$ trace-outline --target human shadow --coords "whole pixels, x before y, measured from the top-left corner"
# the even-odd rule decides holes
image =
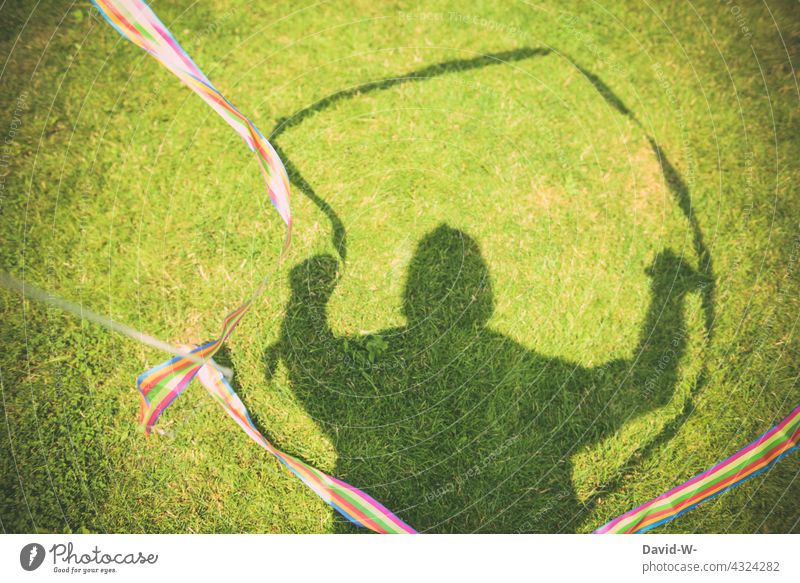
[[[332,255],[317,255],[294,267],[290,275],[291,293],[279,339],[264,353],[269,378],[283,362],[293,391],[339,453],[334,475],[375,496],[415,528],[424,532],[558,532],[571,530],[588,509],[578,500],[572,484],[571,455],[614,434],[624,424],[669,402],[676,388],[679,363],[688,343],[684,322],[684,298],[705,279],[668,249],[659,252],[647,272],[651,279],[649,308],[631,359],[612,361],[593,367],[535,353],[488,325],[495,306],[490,274],[477,242],[465,233],[443,224],[420,240],[409,267],[402,305],[407,325],[368,335],[336,336],[328,323],[327,304],[339,281],[339,263]],[[353,527],[341,520],[337,528],[351,533]]]
[[[406,73],[369,82],[334,93],[281,119],[270,134],[270,139],[283,159],[293,184],[329,218],[333,246],[342,261],[347,260],[347,236],[345,227],[335,210],[308,182],[276,141],[288,129],[313,118],[315,114],[343,100],[355,98],[371,92],[385,90],[402,83],[422,82],[433,77],[538,57],[554,55],[564,59],[578,70],[609,106],[642,128],[659,163],[667,186],[690,225],[700,273],[694,275],[699,281],[696,289],[700,297],[704,316],[706,343],[712,342],[715,317],[715,277],[711,254],[704,241],[703,232],[695,215],[688,187],[680,174],[670,162],[664,150],[645,126],[605,82],[565,53],[542,47],[525,47],[517,49],[439,63]],[[695,401],[707,381],[707,367],[704,363],[681,409],[656,436],[637,447],[629,457],[620,464],[619,469],[584,502],[583,507],[592,507],[607,493],[618,489],[626,476],[673,437],[694,411]],[[650,347],[646,353],[634,352],[634,359],[638,364],[639,375],[654,372],[648,379],[659,378],[662,384],[674,383],[674,363],[665,369],[647,358],[647,354],[659,354],[652,348],[661,336],[655,334],[646,342],[642,339],[639,348]],[[341,339],[346,356],[352,360],[358,358],[359,350],[372,350],[373,360],[384,340],[377,338]],[[330,256],[320,256],[301,265],[293,273],[295,282],[301,269],[309,270],[308,285],[319,290],[312,275],[317,260],[327,264],[317,268],[334,269]],[[572,509],[556,496],[557,503],[547,503],[533,515],[552,514],[558,510],[564,517],[571,516]],[[426,502],[455,487],[452,482],[443,484],[438,490],[423,492],[417,497]],[[271,350],[268,361],[289,345],[285,331],[282,341]],[[522,524],[536,529],[548,522],[537,518]],[[631,374],[621,377],[628,385],[641,377]],[[652,311],[641,334],[652,327]],[[377,485],[381,491],[387,491],[388,478]],[[561,530],[570,530],[566,520],[562,520]],[[674,263],[674,255],[667,253],[668,262]],[[593,370],[599,375],[603,374],[603,366]],[[410,498],[406,504],[421,503]],[[339,465],[348,466],[342,458]],[[663,341],[672,341],[666,334]],[[675,324],[670,329],[681,328]],[[665,345],[664,350],[673,350]],[[303,342],[298,336],[295,341]],[[678,359],[678,352],[672,352]]]

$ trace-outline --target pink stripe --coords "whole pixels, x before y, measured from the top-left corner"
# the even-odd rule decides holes
[[[186,57],[180,47],[175,41],[158,23],[151,23],[159,34],[170,46],[173,50],[190,69],[192,73],[204,79],[205,79],[205,75],[188,59]]]
[[[197,373],[201,367],[198,364],[193,371],[188,371],[186,375],[182,378],[178,385],[171,391],[165,399],[162,399],[150,415],[146,424],[146,430],[149,432],[152,427],[156,422],[161,413],[184,389]]]
[[[175,40],[165,28],[157,16],[148,5],[143,2],[136,0],[135,3],[138,8],[146,18],[147,21],[169,45],[175,54],[177,54],[190,70],[192,72],[205,79],[205,75],[199,69],[191,60],[186,57],[185,53]]]
[[[400,528],[408,533],[416,534],[416,531],[397,517],[387,508],[366,493],[332,476],[327,476],[338,485],[344,487],[368,502],[377,509],[388,519]]]

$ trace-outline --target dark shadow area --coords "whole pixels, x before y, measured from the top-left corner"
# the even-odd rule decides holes
[[[490,274],[477,243],[464,232],[442,225],[421,240],[409,267],[404,296],[405,326],[366,336],[335,336],[328,323],[327,304],[338,282],[338,262],[332,255],[317,255],[295,267],[290,274],[291,294],[279,341],[264,355],[269,377],[281,361],[286,367],[292,389],[334,445],[340,457],[333,475],[369,492],[420,531],[449,532],[557,532],[573,530],[588,508],[576,499],[572,486],[570,456],[586,446],[610,436],[631,419],[666,404],[674,393],[680,361],[686,347],[683,300],[703,279],[668,249],[658,254],[647,273],[651,279],[651,301],[633,358],[587,368],[568,361],[537,354],[487,326],[494,304]],[[341,529],[349,532],[353,528],[342,520]]]
[[[408,327],[368,338],[335,338],[328,332],[320,336],[313,335],[327,329],[323,304],[314,303],[317,295],[331,292],[338,266],[333,257],[319,256],[304,263],[291,272],[293,293],[289,308],[297,315],[306,305],[309,318],[316,319],[316,326],[306,321],[305,340],[301,333],[302,324],[288,312],[282,340],[266,356],[270,367],[280,358],[286,360],[293,383],[300,393],[317,383],[319,386],[352,387],[354,394],[341,393],[324,407],[313,406],[312,391],[305,393],[310,413],[329,429],[340,454],[342,477],[382,498],[385,503],[395,500],[409,511],[402,516],[415,525],[415,515],[423,517],[423,524],[434,530],[469,530],[472,527],[493,530],[569,531],[574,521],[607,493],[619,489],[626,475],[672,438],[693,413],[695,399],[705,385],[708,373],[704,364],[681,412],[656,437],[643,444],[621,465],[619,471],[581,506],[575,501],[566,467],[570,464],[558,455],[552,456],[546,441],[537,449],[539,432],[526,438],[522,434],[512,432],[525,426],[525,419],[508,426],[504,435],[522,435],[513,439],[515,453],[511,455],[511,448],[499,447],[508,460],[508,476],[495,469],[491,479],[482,469],[481,480],[471,480],[473,486],[479,481],[487,488],[475,490],[471,507],[468,503],[460,510],[455,505],[439,504],[443,510],[432,520],[429,511],[433,502],[467,489],[452,475],[463,464],[461,449],[472,447],[475,459],[481,458],[480,451],[498,451],[497,441],[479,433],[480,426],[491,432],[487,423],[453,437],[460,445],[456,453],[443,451],[441,455],[405,467],[405,475],[394,471],[383,454],[372,454],[370,448],[388,455],[396,446],[409,447],[389,438],[416,423],[429,424],[446,432],[440,435],[445,438],[453,432],[458,423],[447,421],[461,418],[442,412],[439,419],[432,415],[407,417],[412,411],[398,407],[396,416],[385,400],[385,387],[412,395],[429,374],[431,382],[450,379],[446,370],[438,374],[432,363],[444,357],[434,348],[448,345],[447,337],[461,328],[448,329],[440,341],[426,347],[423,339],[428,336],[419,322],[435,322],[439,316],[412,317],[411,297],[425,287],[411,283],[419,279],[410,276],[407,293]],[[582,437],[572,442],[571,449],[556,448],[563,456],[576,452],[578,448],[609,435],[632,416],[658,406],[659,400],[635,404],[636,384],[658,377],[658,394],[672,394],[675,382],[675,368],[682,352],[685,339],[680,340],[679,352],[669,345],[683,325],[682,312],[662,314],[657,327],[654,310],[660,303],[665,305],[665,278],[672,268],[656,269],[658,265],[672,265],[677,283],[687,280],[688,267],[668,250],[658,257],[652,276],[653,303],[642,332],[642,340],[631,362],[614,363],[587,371],[560,361],[546,361],[525,351],[511,340],[500,337],[475,324],[477,330],[484,330],[475,337],[485,339],[483,365],[464,368],[473,374],[456,378],[453,391],[466,394],[461,401],[489,386],[502,387],[514,378],[546,379],[543,386],[553,389],[547,395],[565,396],[565,392],[580,393],[580,387],[595,386],[603,378],[593,394],[609,396],[612,390],[615,399],[590,408],[595,426],[567,420],[563,426],[564,431],[582,429]],[[370,82],[332,94],[280,121],[269,137],[284,162],[291,180],[331,221],[332,242],[341,260],[348,258],[346,228],[334,209],[323,197],[320,197],[274,140],[287,130],[313,117],[312,115],[341,101],[409,82],[546,55],[554,52],[546,48],[523,48],[466,59],[448,61],[395,77]],[[715,318],[715,279],[710,253],[691,203],[690,190],[655,139],[607,84],[572,58],[558,53],[577,68],[608,105],[643,129],[660,165],[665,183],[685,216],[693,233],[693,244],[701,273],[692,275],[693,283],[684,289],[671,290],[681,298],[692,285],[701,296],[705,322],[706,343],[711,343]],[[527,483],[526,464],[515,469],[515,459],[549,458],[553,466],[536,485],[529,483],[528,493],[519,492],[519,500],[507,500],[504,508],[502,503],[488,505],[479,500],[503,499],[504,490],[515,490],[511,485]],[[538,401],[536,395],[518,397],[529,409],[551,417],[552,400]],[[533,430],[549,426],[551,432],[561,432],[557,419],[544,423],[537,412],[536,419],[529,421]],[[443,444],[437,432],[426,438],[433,429],[419,433],[416,441],[427,444],[418,453],[429,446],[428,440]],[[382,398],[371,400],[377,407],[370,410],[369,401],[358,392],[368,385]],[[308,369],[304,358],[287,356],[312,347]],[[413,486],[414,476],[437,476],[439,487],[426,477],[419,486]],[[447,360],[448,370],[458,368],[464,353]],[[664,355],[657,350],[672,351],[669,367],[657,364]],[[379,382],[355,365],[359,363],[370,371],[382,371]],[[630,402],[627,412],[616,413],[614,403]],[[467,518],[491,510],[499,515],[496,519],[486,513],[483,519]],[[357,455],[356,446],[363,435],[365,451]],[[374,362],[384,351],[390,354],[380,366]],[[346,403],[360,401],[362,406],[348,411]],[[507,402],[487,397],[479,401],[480,410],[487,399],[493,402]],[[453,311],[439,302],[436,311]],[[535,371],[527,370],[524,361],[530,359]],[[435,400],[430,406],[444,406],[446,400]],[[571,419],[575,416],[565,404],[565,414]],[[462,519],[447,513],[464,511]],[[341,386],[340,373],[347,377],[347,384]],[[520,501],[528,518],[515,506]],[[341,404],[334,417],[326,415]],[[582,375],[594,384],[581,384]],[[394,367],[396,376],[393,380],[388,379]],[[381,425],[381,432],[367,429]],[[415,496],[405,496],[404,491],[415,492]],[[490,307],[484,306],[484,313],[491,314]],[[501,384],[495,383],[504,370]],[[389,506],[401,513],[401,506]]]
[[[565,57],[593,86],[595,89],[606,102],[624,116],[636,120],[632,113],[618,96],[597,76],[584,68],[571,59]]]

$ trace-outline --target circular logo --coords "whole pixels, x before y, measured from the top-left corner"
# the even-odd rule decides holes
[[[45,556],[45,550],[43,546],[37,543],[30,543],[23,547],[20,553],[20,563],[23,569],[27,571],[32,571],[38,568],[44,560]]]

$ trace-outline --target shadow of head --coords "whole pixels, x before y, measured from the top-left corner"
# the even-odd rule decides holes
[[[463,231],[442,224],[420,240],[409,267],[405,289],[403,311],[410,325],[453,327],[480,326],[485,325],[493,313],[493,296],[488,267],[483,259],[477,242]],[[292,295],[295,301],[311,308],[324,308],[339,281],[339,263],[333,256],[324,254],[311,257],[291,269],[289,278]]]
[[[488,269],[477,242],[463,231],[442,224],[420,240],[409,267],[405,289],[403,311],[410,325],[440,326],[447,327],[484,326],[491,316],[494,308],[492,288]]]

